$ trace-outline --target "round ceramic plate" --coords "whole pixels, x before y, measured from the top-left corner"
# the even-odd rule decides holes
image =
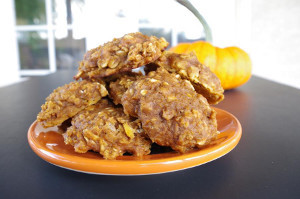
[[[180,170],[200,165],[216,159],[230,152],[238,143],[241,137],[242,131],[239,121],[231,114],[223,110],[215,108],[217,115],[218,129],[220,132],[218,138],[209,145],[201,149],[198,149],[185,154],[181,154],[173,151],[164,153],[152,154],[145,156],[141,159],[131,156],[125,156],[119,157],[115,160],[104,160],[100,154],[93,152],[88,152],[84,154],[76,153],[72,146],[64,144],[63,138],[61,134],[57,133],[57,128],[49,128],[45,129],[36,121],[31,125],[28,131],[28,140],[31,147],[36,154],[45,160],[53,164],[64,168],[87,173],[113,175],[137,175],[156,174]]]

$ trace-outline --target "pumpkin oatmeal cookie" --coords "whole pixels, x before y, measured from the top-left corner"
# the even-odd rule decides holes
[[[37,121],[41,122],[44,127],[50,127],[62,124],[67,119],[72,117],[85,108],[90,105],[97,103],[100,99],[108,94],[108,93],[103,83],[99,82],[90,82],[86,80],[76,82],[72,82],[56,89],[46,98],[46,102],[41,107],[41,112],[37,116]]]
[[[207,99],[210,104],[216,104],[224,99],[223,93],[224,91],[218,78],[210,69],[199,62],[195,54],[192,52],[189,54],[179,54],[168,51],[165,51],[159,59],[154,62],[156,65],[163,67],[170,72],[179,74],[182,78],[190,81],[193,85],[196,91]]]
[[[92,49],[85,54],[83,61],[81,61],[77,75],[74,78],[78,80],[79,78],[86,79],[94,79],[106,77],[120,72],[129,71],[133,69],[152,62],[161,56],[163,50],[168,46],[168,42],[163,38],[158,39],[157,37],[153,36],[146,36],[139,32],[127,34],[121,38],[114,39],[113,41],[103,44],[96,48]]]
[[[218,135],[217,126],[216,113],[209,105],[204,97],[196,92],[190,82],[186,80],[182,80],[178,75],[171,74],[161,67],[155,71],[151,72],[146,76],[139,79],[131,85],[122,97],[122,104],[126,113],[132,116],[137,117],[141,120],[143,129],[152,141],[162,146],[169,146],[174,150],[184,153],[196,147],[202,147],[208,143]]]
[[[133,119],[124,114],[122,107],[116,107],[106,99],[102,99],[96,104],[88,107],[72,118],[72,126],[68,128],[66,133],[63,134],[64,139],[66,144],[70,144],[74,147],[76,152],[85,153],[89,150],[92,150],[101,154],[106,159],[114,159],[119,156],[122,156],[126,151],[136,156],[142,156],[150,153],[151,142],[145,136],[139,120]]]

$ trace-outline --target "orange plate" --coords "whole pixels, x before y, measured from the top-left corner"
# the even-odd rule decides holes
[[[126,156],[118,157],[117,160],[106,160],[102,158],[102,156],[94,152],[88,152],[84,154],[80,154],[75,152],[72,146],[64,144],[62,136],[56,132],[57,128],[51,128],[45,129],[36,121],[31,125],[28,131],[28,140],[31,147],[36,154],[45,160],[53,164],[64,168],[87,173],[111,175],[137,175],[156,174],[180,170],[192,167],[206,163],[216,159],[230,152],[238,143],[241,137],[242,129],[238,120],[231,114],[221,109],[215,108],[217,115],[218,129],[220,133],[217,140],[204,148],[195,150],[185,154],[180,154],[176,152],[170,152],[158,154],[153,154],[145,156],[141,159],[131,156]]]

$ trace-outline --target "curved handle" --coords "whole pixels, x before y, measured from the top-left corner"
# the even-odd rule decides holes
[[[203,25],[206,38],[205,40],[211,43],[212,41],[212,35],[211,30],[207,22],[206,21],[196,8],[187,0],[175,0],[179,3],[185,7],[195,15],[198,20],[199,20],[202,25]]]

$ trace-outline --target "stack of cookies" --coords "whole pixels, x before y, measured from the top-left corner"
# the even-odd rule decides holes
[[[207,145],[218,136],[216,114],[210,104],[216,104],[224,98],[223,89],[218,78],[211,72],[209,68],[201,64],[193,53],[189,54],[177,54],[165,50],[169,44],[164,38],[150,37],[137,32],[128,34],[88,51],[81,62],[74,81],[56,89],[48,97],[36,119],[45,127],[58,126],[61,130],[65,143],[74,146],[75,151],[79,153],[85,153],[90,150],[98,152],[106,159],[114,159],[125,154],[129,154],[140,157],[151,153],[151,147],[153,143],[161,146],[168,147],[177,152],[184,153]]]

